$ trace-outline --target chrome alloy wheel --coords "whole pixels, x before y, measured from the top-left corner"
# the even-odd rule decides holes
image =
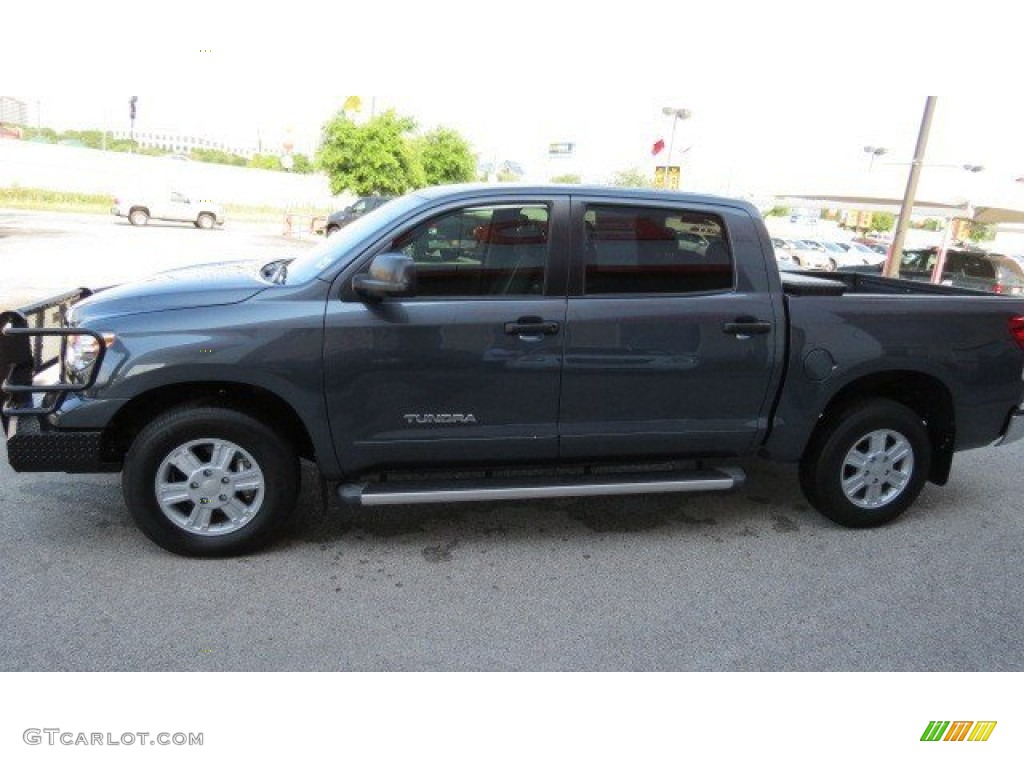
[[[841,468],[841,484],[844,495],[852,504],[863,509],[875,509],[890,503],[905,490],[913,474],[914,462],[913,446],[904,435],[893,430],[881,429],[866,434],[852,446],[844,458]]]
[[[172,450],[159,465],[155,480],[155,493],[161,511],[172,523],[190,533],[202,536],[219,536],[235,532],[251,522],[260,509],[265,495],[265,482],[263,472],[251,454],[232,442],[216,438],[192,440]]]

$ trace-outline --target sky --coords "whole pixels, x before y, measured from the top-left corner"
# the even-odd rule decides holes
[[[4,10],[5,27],[19,30],[0,49],[0,94],[24,98],[43,123],[59,128],[97,126],[126,130],[128,97],[140,96],[136,130],[165,129],[275,145],[291,135],[299,151],[315,149],[321,127],[350,95],[415,118],[422,131],[443,125],[464,134],[484,161],[515,160],[533,181],[568,172],[598,183],[634,166],[647,173],[669,153],[650,154],[656,140],[670,141],[673,121],[661,112],[666,106],[690,109],[692,117],[677,123],[672,161],[683,166],[683,189],[724,194],[782,194],[871,188],[897,197],[902,194],[927,94],[939,94],[922,183],[924,192],[940,197],[1014,194],[1012,179],[1024,176],[1024,151],[1019,140],[1024,108],[1011,79],[1020,73],[1009,5],[978,1],[970,10],[937,3],[889,4],[868,0],[849,7],[791,0],[709,7],[641,0],[627,4],[545,3],[523,0],[512,6],[438,0],[428,4],[393,3],[385,8],[328,7],[299,0],[277,8],[254,11],[186,1],[146,7],[135,15],[107,14],[58,1],[42,11],[24,7]],[[548,159],[547,146],[556,141],[574,142],[577,154],[569,159]],[[865,145],[887,147],[869,175]],[[985,166],[985,172],[971,176],[958,168],[965,163]]]

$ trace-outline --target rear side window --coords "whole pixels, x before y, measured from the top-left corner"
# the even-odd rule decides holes
[[[693,211],[625,206],[590,205],[585,213],[585,295],[628,294],[680,294],[731,290],[734,283],[733,261],[722,221],[715,215]]]

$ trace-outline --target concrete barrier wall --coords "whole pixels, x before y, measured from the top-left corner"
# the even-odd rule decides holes
[[[223,203],[282,206],[314,206],[334,210],[354,200],[353,194],[334,198],[330,193],[328,178],[323,174],[304,175],[139,155],[12,140],[0,140],[0,187],[16,186],[71,192],[110,194],[135,190],[176,190],[201,198],[211,198]]]

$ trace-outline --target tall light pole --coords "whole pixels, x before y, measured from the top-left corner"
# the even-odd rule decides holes
[[[930,131],[931,124],[937,100],[936,96],[928,96],[922,118],[919,135],[904,197],[893,242],[882,273],[887,277],[898,277],[903,245],[913,206]]]
[[[129,152],[133,154],[134,146],[134,124],[136,117],[136,108],[138,97],[136,96],[132,96],[129,101],[130,127],[130,143]]]
[[[689,119],[692,113],[689,109],[669,107],[665,106],[662,110],[663,114],[672,117],[672,127],[668,152],[666,163],[665,177],[666,183],[665,185],[668,189],[668,179],[674,145],[674,139],[677,121]]]
[[[869,174],[872,170],[874,160],[878,157],[884,155],[889,151],[884,147],[864,146],[864,152],[870,154],[869,165]]]

